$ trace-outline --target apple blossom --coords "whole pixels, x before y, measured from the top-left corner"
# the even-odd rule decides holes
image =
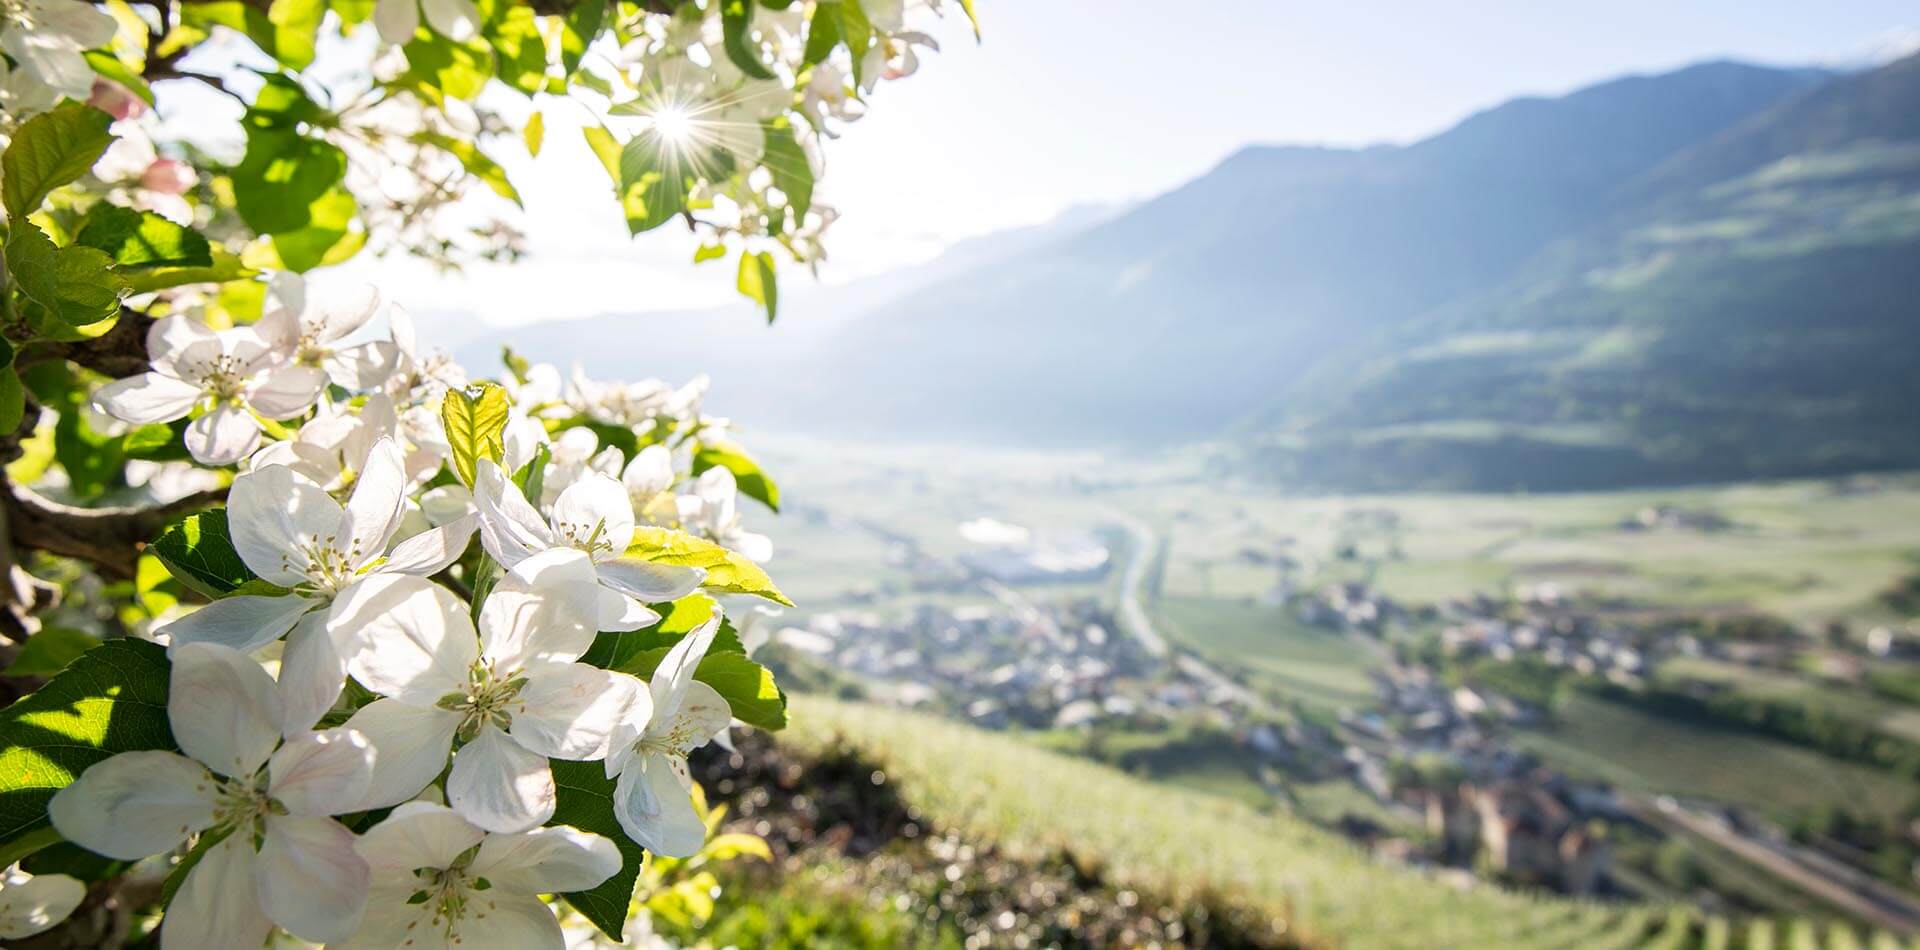
[[[351,391],[365,391],[382,385],[393,372],[398,361],[398,348],[391,341],[371,341],[344,347],[339,343],[365,326],[380,308],[380,296],[371,286],[323,303],[312,300],[304,279],[297,274],[281,272],[271,278],[267,310],[254,328],[281,358],[298,365],[321,368],[332,382]]]
[[[692,494],[680,496],[678,500],[680,519],[684,527],[738,553],[756,562],[766,562],[772,558],[772,541],[765,535],[746,531],[738,507],[738,490],[736,478],[730,470],[715,466],[702,473],[696,480]]]
[[[589,890],[619,871],[623,860],[612,840],[562,825],[515,833],[493,833],[466,820],[458,811],[433,802],[410,802],[400,806],[359,840],[360,851],[372,872],[366,918],[358,933],[336,946],[341,950],[388,950],[395,947],[445,948],[462,947],[564,948],[565,941],[556,915],[537,894]]]
[[[181,752],[148,751],[120,753],[94,765],[52,798],[48,812],[56,829],[68,840],[108,857],[131,860],[166,852],[196,833],[211,842],[182,883],[163,920],[162,941],[172,947],[259,947],[275,924],[306,940],[340,940],[356,930],[366,899],[369,869],[354,847],[354,835],[329,816],[346,812],[362,796],[372,773],[376,753],[364,735],[350,729],[295,733],[287,740],[281,700],[267,671],[239,652],[216,644],[191,644],[173,652],[167,715]]]
[[[261,432],[255,413],[272,420],[289,419],[309,410],[324,383],[324,375],[313,367],[278,364],[270,346],[251,328],[216,331],[188,316],[170,316],[155,322],[146,337],[151,371],[107,384],[94,394],[95,405],[113,417],[135,424],[170,422],[201,411],[186,431],[186,446],[196,460],[209,465],[229,465],[251,454],[259,443]]]
[[[384,438],[373,447],[345,507],[314,482],[285,465],[267,465],[237,477],[229,491],[228,526],[240,559],[260,578],[290,590],[285,595],[237,595],[217,600],[159,629],[170,638],[175,653],[188,644],[217,643],[247,653],[287,635],[288,643],[282,658],[280,684],[289,730],[308,729],[335,701],[344,683],[346,666],[338,645],[348,634],[331,620],[326,608],[352,586],[369,577],[403,574],[429,575],[439,572],[464,552],[476,527],[472,516],[410,538],[388,552],[387,546],[398,526],[406,484],[398,449]]]
[[[511,567],[545,550],[570,548],[584,552],[600,586],[598,628],[613,631],[633,630],[658,621],[660,615],[645,605],[680,598],[696,589],[706,574],[701,569],[648,562],[625,556],[635,529],[635,516],[624,485],[600,472],[588,472],[556,499],[550,519],[541,517],[503,470],[489,460],[481,460],[476,467],[474,501],[479,513],[479,529],[483,546],[501,565]]]
[[[477,636],[466,605],[446,589],[414,576],[384,575],[357,584],[334,603],[329,623],[352,634],[342,650],[348,670],[359,683],[386,698],[362,708],[347,723],[370,734],[377,747],[406,749],[400,757],[380,760],[364,808],[392,804],[415,795],[438,775],[456,738],[461,741],[446,781],[447,800],[463,817],[488,830],[511,832],[538,826],[552,816],[556,792],[546,759],[589,760],[604,757],[612,728],[639,685],[630,677],[574,662],[594,643],[597,593],[592,566],[582,553],[560,548],[521,560],[493,589],[480,611]]]
[[[56,95],[86,101],[92,90],[95,74],[83,55],[86,50],[103,47],[112,41],[116,26],[112,18],[90,4],[74,0],[11,0],[0,8],[0,51],[9,56],[24,80],[42,86]]]
[[[617,780],[614,796],[615,817],[630,837],[653,853],[684,858],[698,852],[705,842],[706,826],[691,802],[687,755],[730,727],[731,714],[728,702],[707,684],[692,678],[718,631],[720,618],[716,615],[677,642],[657,667],[645,693],[637,694],[626,716],[612,734],[612,747],[605,761],[606,775]]]

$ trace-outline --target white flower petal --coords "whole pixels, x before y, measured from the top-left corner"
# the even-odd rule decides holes
[[[510,892],[533,894],[560,893],[588,890],[603,882],[621,869],[623,860],[614,842],[600,835],[564,826],[552,826],[514,835],[491,835],[482,843],[471,866],[474,874],[488,879],[495,887]]]
[[[373,17],[377,31],[382,40],[390,44],[401,45],[413,40],[420,21],[419,0],[377,0],[373,13]]]
[[[182,315],[176,315],[158,319],[148,330],[146,341],[150,364],[154,372],[186,380],[187,375],[180,367],[179,359],[197,344],[211,343],[216,340],[216,332],[199,319]]]
[[[407,802],[394,809],[388,817],[361,836],[357,848],[376,874],[391,871],[409,872],[417,868],[447,868],[464,852],[482,842],[486,833],[446,806],[429,802]]]
[[[422,578],[399,574],[375,574],[351,586],[334,601],[328,623],[348,661],[349,673],[370,690],[415,706],[432,707],[441,697],[468,684],[470,666],[479,656],[479,646],[465,604],[445,589]]]
[[[200,764],[173,752],[143,751],[118,754],[96,764],[54,795],[48,807],[50,819],[63,838],[91,851],[121,860],[135,860],[168,851],[192,834],[213,825],[217,780]]]
[[[457,42],[465,42],[477,35],[480,21],[480,15],[474,3],[469,0],[422,0],[423,11],[426,19],[434,31]]]
[[[472,493],[464,486],[455,484],[433,488],[422,494],[418,502],[429,523],[436,525],[445,525],[476,511]],[[479,521],[476,514],[476,529]]]
[[[398,351],[394,344],[384,341],[376,341],[338,349],[324,361],[324,368],[328,376],[335,384],[352,391],[365,391],[381,387],[393,373],[398,363]]]
[[[288,638],[281,656],[278,684],[283,710],[283,735],[290,737],[308,730],[333,707],[342,691],[347,673],[345,660],[327,629],[328,611],[315,610],[302,618]]]
[[[655,854],[676,857],[689,857],[699,852],[706,840],[706,827],[693,807],[690,797],[675,775],[667,756],[651,751],[640,756],[621,772],[614,791],[615,817],[632,840]]]
[[[376,751],[365,735],[353,729],[344,727],[299,735],[288,740],[269,760],[269,794],[295,816],[324,816],[349,812],[367,794],[373,775]]]
[[[596,571],[603,584],[621,591],[645,603],[654,604],[676,600],[692,593],[704,580],[706,572],[700,568],[650,562],[635,558],[622,558],[597,563]]]
[[[482,459],[476,465],[473,502],[481,518],[480,527],[483,545],[499,564],[509,569],[528,557],[554,546],[555,541],[549,526],[505,473],[489,459]]]
[[[307,941],[325,942],[345,939],[358,929],[368,899],[369,867],[356,851],[354,834],[336,821],[325,817],[273,815],[267,819],[265,837],[256,862],[257,887],[261,907],[273,921],[293,935]]]
[[[319,602],[297,595],[270,596],[242,595],[214,601],[158,629],[169,637],[173,652],[189,643],[212,643],[245,653],[256,650],[286,634],[308,613],[322,606]]]
[[[600,631],[625,632],[644,628],[660,621],[660,614],[630,596],[603,584],[598,590],[598,627]]]
[[[728,728],[732,720],[730,705],[718,692],[705,682],[695,680],[690,682],[672,721],[662,729],[662,736],[670,736],[683,752],[706,745],[715,735]]]
[[[432,783],[446,766],[460,715],[451,711],[410,706],[391,699],[380,699],[360,709],[341,727],[363,734],[375,749],[373,770],[366,793],[347,811],[360,811],[396,805],[411,799]]]
[[[22,872],[24,879],[0,886],[0,940],[17,940],[40,933],[65,920],[85,897],[86,886],[69,875],[56,873],[26,876]]]
[[[269,582],[288,588],[309,581],[310,553],[338,531],[343,517],[343,509],[322,486],[284,466],[270,465],[238,476],[230,488],[227,509],[230,533],[237,553],[254,573]]]
[[[280,740],[283,715],[276,682],[258,663],[229,647],[208,643],[178,645],[170,651],[171,667],[167,715],[176,741],[183,752],[225,776],[244,779],[252,776],[266,762]]]
[[[93,394],[93,402],[103,412],[130,423],[145,424],[170,422],[186,416],[203,393],[201,387],[157,372],[148,373],[108,383]]]
[[[354,569],[359,569],[383,554],[400,518],[408,483],[402,452],[391,439],[381,438],[372,448],[346,505],[339,528],[340,543]]]
[[[595,561],[623,555],[632,539],[635,523],[631,501],[625,488],[619,481],[599,471],[588,471],[560,494],[553,507],[552,525],[561,542],[586,550],[591,542]]]
[[[677,713],[699,663],[716,637],[722,616],[717,613],[677,642],[656,668],[649,684],[655,720],[669,721]]]
[[[592,646],[598,627],[597,586],[592,565],[582,552],[558,547],[526,559],[506,574],[496,585],[483,606],[479,624],[483,655],[499,670],[517,669],[536,657],[564,661],[575,660]]]
[[[671,451],[665,445],[655,444],[640,450],[622,472],[622,480],[633,498],[650,498],[671,489],[675,479]]]
[[[629,704],[610,735],[608,755],[605,762],[605,774],[608,779],[613,778],[626,768],[629,761],[638,751],[637,742],[646,732],[651,720],[653,708],[650,692],[640,688],[631,695]]]
[[[210,466],[221,466],[233,464],[251,454],[259,444],[260,430],[254,418],[244,410],[229,406],[222,406],[192,422],[186,431],[185,442],[190,453],[197,461]]]
[[[309,324],[318,326],[317,338],[324,343],[333,343],[346,338],[366,325],[379,309],[382,300],[377,289],[370,284],[359,284],[334,291],[315,308],[319,312],[308,315]]]
[[[630,707],[633,695],[640,690],[639,681],[628,675],[594,668],[585,664],[534,662],[521,671],[528,681],[523,688],[509,729],[513,738],[528,749],[548,757],[569,760],[590,760],[606,756],[611,733]]]
[[[250,386],[246,392],[247,403],[254,409],[270,419],[287,419],[301,414],[311,408],[325,389],[327,382],[327,374],[317,367],[294,364],[286,364],[271,369]]]
[[[255,885],[258,858],[247,835],[231,835],[208,849],[188,874],[165,912],[161,932],[161,945],[170,948],[261,948],[274,924],[261,907]]]
[[[483,726],[475,740],[457,750],[446,785],[449,804],[465,818],[485,830],[498,833],[515,833],[543,825],[554,813],[556,791],[547,759],[526,749],[496,727]]]
[[[395,546],[388,558],[378,569],[383,572],[430,576],[445,569],[460,558],[467,549],[478,526],[478,515],[468,514],[453,521],[420,533]]]

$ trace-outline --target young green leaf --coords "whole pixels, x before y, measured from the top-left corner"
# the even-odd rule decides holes
[[[442,404],[441,417],[451,449],[454,469],[463,484],[472,487],[477,460],[484,457],[499,463],[504,457],[504,433],[511,404],[504,389],[495,385],[483,383],[463,390],[449,390]]]
[[[715,543],[678,530],[649,526],[638,526],[625,556],[645,561],[703,568],[708,573],[702,587],[712,591],[759,596],[786,606],[794,606],[778,589],[764,571],[750,560]]]
[[[779,511],[780,495],[777,484],[763,471],[758,462],[736,444],[729,442],[714,442],[698,444],[692,460],[692,474],[696,476],[709,469],[717,467],[728,469],[734,476],[739,489],[742,493],[759,501],[775,512]]]
[[[78,179],[90,169],[114,139],[108,130],[112,117],[96,108],[68,101],[21,124],[0,159],[0,197],[10,218],[17,222],[38,209],[53,190]]]
[[[774,75],[761,60],[755,47],[750,33],[754,8],[753,0],[722,0],[721,7],[723,48],[729,60],[745,74],[755,79],[768,80],[775,79]]]
[[[102,643],[97,637],[79,630],[65,627],[46,627],[29,637],[5,672],[9,676],[50,676],[60,671],[81,655]]]
[[[762,305],[766,311],[768,323],[774,322],[777,311],[777,288],[774,261],[770,252],[763,251],[755,253],[742,251],[736,285],[740,293]]]
[[[5,246],[8,268],[21,291],[63,323],[75,327],[97,323],[116,315],[126,284],[112,269],[113,261],[106,253],[91,247],[58,247],[34,223],[21,215],[11,219]]]
[[[719,606],[715,599],[705,594],[695,593],[657,608],[662,614],[662,619],[651,626],[632,631],[619,632],[609,631],[598,634],[592,647],[580,660],[599,668],[631,672],[637,667],[650,673],[662,655],[684,636],[710,619]],[[715,638],[709,649],[710,653],[745,653],[745,649],[729,619],[723,616]],[[657,651],[657,655],[650,662],[638,658]]]
[[[85,769],[117,752],[174,748],[166,708],[169,668],[163,647],[143,640],[117,639],[86,652],[39,690],[0,711],[0,847],[48,826],[47,803],[57,790],[71,783]]]
[[[544,140],[544,114],[536,110],[529,118],[523,128],[523,140],[530,155],[535,157],[539,156]]]
[[[769,170],[774,185],[785,195],[796,220],[804,217],[809,209],[815,182],[811,163],[795,137],[791,124],[784,117],[763,122],[766,147],[761,163]]]

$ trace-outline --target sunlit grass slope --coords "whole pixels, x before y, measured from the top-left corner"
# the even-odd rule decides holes
[[[1639,934],[1657,913],[1639,908],[1521,895],[1483,886],[1462,890],[1428,874],[1378,863],[1346,841],[1295,819],[1263,814],[1229,799],[1147,782],[1094,763],[1062,756],[943,719],[806,695],[795,699],[794,726],[783,739],[814,750],[842,740],[882,765],[908,801],[939,825],[995,841],[1018,857],[1035,858],[1065,850],[1097,865],[1112,881],[1177,901],[1208,892],[1283,920],[1308,943],[1362,947],[1507,946],[1576,946],[1624,934]]]

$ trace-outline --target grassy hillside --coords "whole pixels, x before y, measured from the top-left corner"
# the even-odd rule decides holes
[[[1430,875],[1377,863],[1343,839],[1291,818],[1263,814],[1224,798],[1145,782],[1106,767],[1042,751],[1015,740],[926,716],[802,695],[794,699],[795,727],[782,739],[816,751],[841,740],[881,763],[903,796],[938,823],[1036,860],[1066,850],[1097,864],[1110,880],[1178,899],[1208,890],[1287,921],[1290,929],[1314,942],[1367,947],[1499,946],[1573,946],[1617,932],[1625,920],[1648,912],[1639,908],[1530,897],[1478,886],[1463,890]]]

